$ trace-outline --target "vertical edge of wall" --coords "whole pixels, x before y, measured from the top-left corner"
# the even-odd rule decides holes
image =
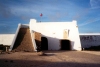
[[[37,51],[40,51],[41,49],[41,33],[37,32],[34,32],[34,39],[37,47]]]
[[[12,50],[17,37],[19,31],[21,27],[21,24],[18,24],[18,28],[17,29],[14,37],[11,45],[9,51],[11,51]]]
[[[77,29],[78,33],[78,37],[79,45],[77,50],[79,51],[83,50],[82,49],[80,38],[78,28]]]
[[[31,29],[30,31],[31,36],[33,47],[34,47],[34,51],[37,51],[37,48],[34,36],[34,33]]]
[[[30,31],[32,42],[34,49],[34,51],[37,51],[37,47],[36,44],[35,39],[34,36],[35,38],[34,31],[32,30],[32,26],[34,25],[35,22],[36,24],[36,20],[34,19],[30,19],[29,25]]]
[[[74,50],[82,51],[80,50],[82,50],[81,45],[80,37],[79,36],[79,32],[77,24],[77,21],[73,20],[73,24],[74,22],[76,29],[75,27],[76,37],[74,38],[78,38],[74,41],[76,41],[75,44]]]

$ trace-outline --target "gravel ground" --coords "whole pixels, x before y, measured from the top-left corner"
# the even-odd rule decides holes
[[[6,53],[0,54],[0,67],[100,67],[100,55],[93,54],[87,53],[80,51],[44,51],[45,55],[43,56],[39,56],[39,53],[33,52],[21,52],[9,53],[11,54]]]

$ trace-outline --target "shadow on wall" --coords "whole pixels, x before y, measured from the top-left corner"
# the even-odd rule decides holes
[[[74,41],[71,41],[71,50],[77,50],[72,47],[76,46],[74,45]]]
[[[38,40],[35,39],[37,49],[36,49],[38,52],[41,51],[41,42],[42,41]]]
[[[14,46],[12,50],[13,51],[19,51],[32,52],[34,51],[34,48],[32,47],[34,47],[32,43],[30,32],[29,28],[20,28],[18,35],[14,44]]]
[[[36,44],[37,48],[37,51],[46,50],[48,50],[48,39],[45,37],[41,37],[41,41],[37,39],[35,39]]]
[[[27,29],[21,28],[20,29],[18,33],[17,37],[12,50],[16,49],[21,43],[23,40],[25,33],[26,35]]]
[[[36,41],[37,49],[38,50],[72,50],[72,48],[70,40],[65,39],[67,40],[63,39],[59,39],[51,37],[46,36],[42,34],[41,39],[41,41],[37,40],[34,41]],[[73,44],[74,44],[74,43],[73,42]]]

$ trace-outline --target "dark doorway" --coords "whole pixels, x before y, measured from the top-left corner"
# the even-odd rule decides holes
[[[61,48],[61,50],[71,50],[70,41],[68,40],[60,40]]]
[[[48,50],[48,41],[46,37],[41,37],[41,49],[44,50]]]

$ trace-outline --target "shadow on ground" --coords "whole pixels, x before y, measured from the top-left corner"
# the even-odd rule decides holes
[[[100,64],[96,64],[95,62],[95,64],[91,63],[85,63],[87,62],[82,63],[68,62],[54,62],[50,61],[52,62],[47,61],[35,60],[29,60],[31,61],[27,60],[18,60],[4,59],[0,59],[0,67],[100,67]]]

